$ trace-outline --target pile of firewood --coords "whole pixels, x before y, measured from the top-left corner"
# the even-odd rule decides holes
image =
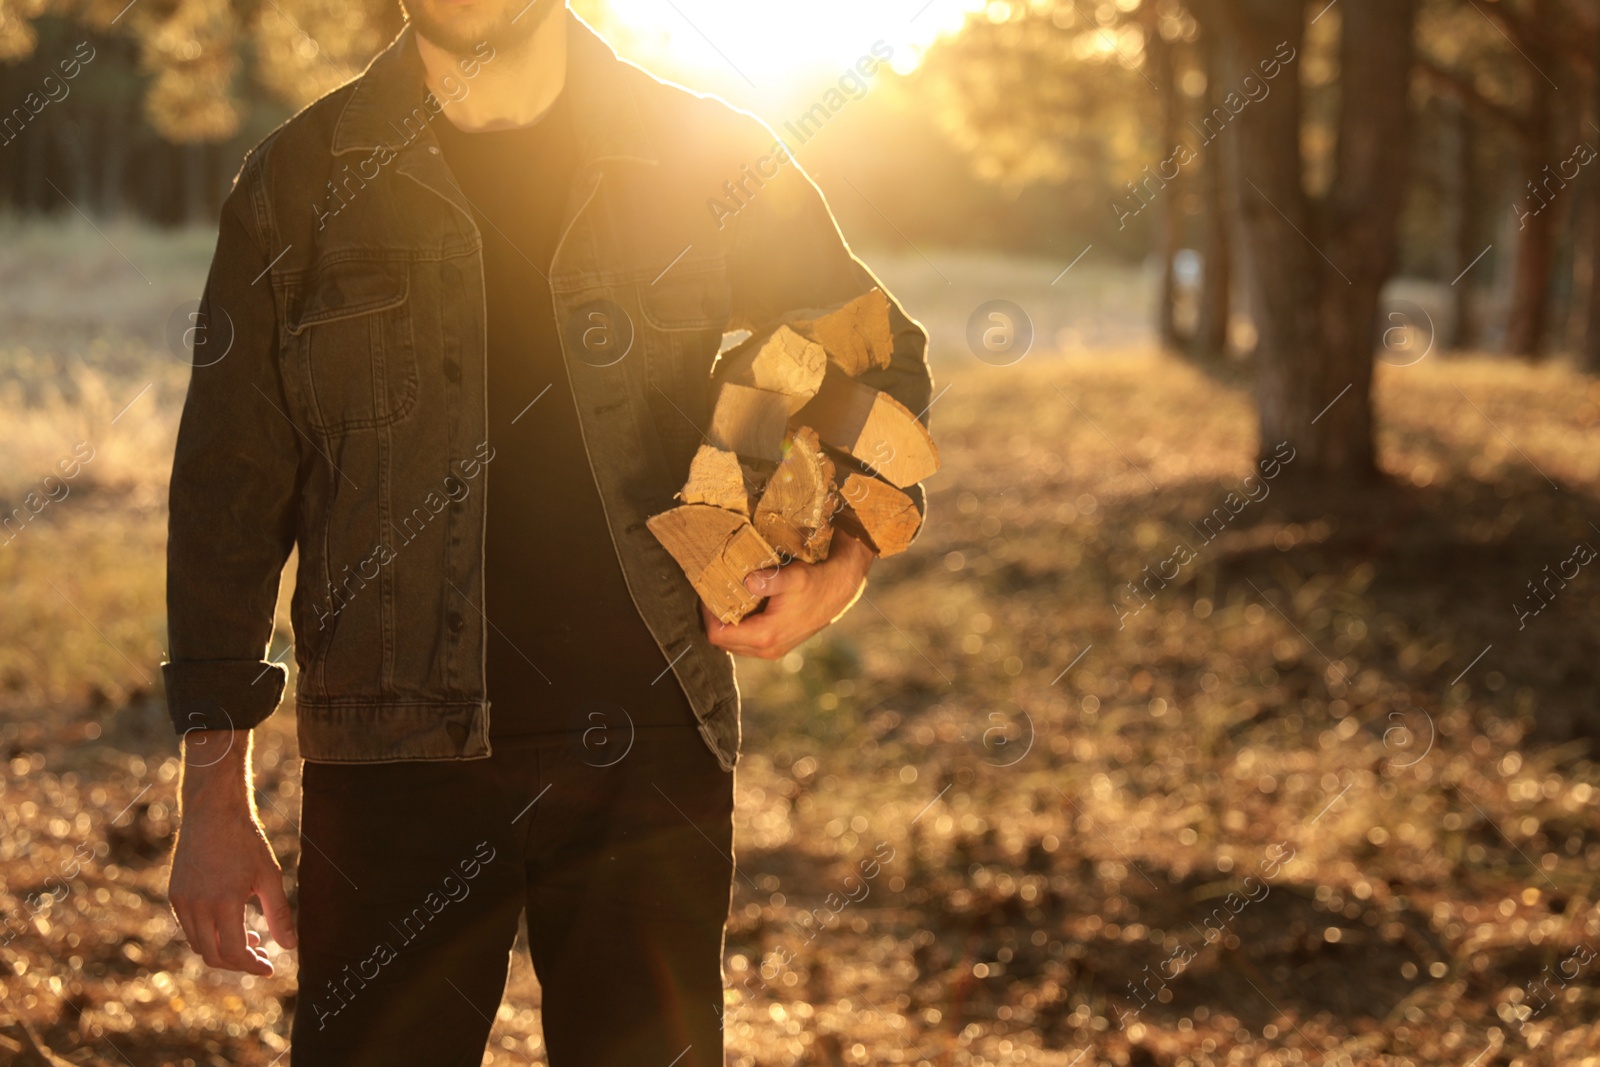
[[[884,557],[905,550],[921,521],[910,497],[901,490],[932,475],[940,466],[934,442],[917,416],[892,397],[855,379],[860,373],[889,365],[893,344],[887,297],[875,289],[838,309],[798,311],[770,332],[752,337],[720,356],[712,375],[716,391],[707,443],[698,448],[679,498],[683,504],[650,519],[647,526],[678,562],[701,597],[724,623],[736,623],[762,604],[743,584],[749,573],[796,560],[815,563],[827,557],[835,527],[847,531]]]

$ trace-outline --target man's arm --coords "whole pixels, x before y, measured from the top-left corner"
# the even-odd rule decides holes
[[[762,332],[796,309],[838,306],[878,286],[889,299],[894,346],[890,364],[859,375],[861,382],[888,393],[927,423],[933,384],[926,360],[927,335],[864,264],[852,254],[819,190],[794,159],[787,157],[778,170],[727,222],[733,301],[730,327]],[[817,565],[792,560],[777,569],[753,573],[745,584],[755,595],[768,597],[765,609],[735,625],[722,624],[702,603],[702,616],[711,642],[733,653],[771,659],[779,658],[841,616],[861,596],[874,555],[870,547],[836,528],[828,558]],[[925,514],[924,488],[919,484],[904,488],[920,514]]]
[[[223,206],[216,251],[193,329],[194,366],[179,427],[170,484],[167,590],[169,662],[162,665],[169,713],[177,730],[250,729],[271,714],[281,698],[288,672],[263,658],[273,629],[280,576],[295,539],[301,433],[290,421],[278,365],[277,313],[267,269],[270,259],[257,227],[244,174]]]
[[[290,421],[278,371],[276,308],[245,174],[241,176],[223,209],[216,252],[193,330],[194,366],[179,428],[169,495],[167,602],[170,652],[163,669],[170,717],[183,738],[182,824],[172,863],[168,897],[192,947],[209,965],[259,974],[272,973],[257,936],[244,928],[244,907],[251,896],[259,899],[275,941],[294,948],[294,929],[278,866],[253,807],[250,762],[251,729],[271,714],[281,698],[287,671],[264,659],[272,632],[281,572],[295,539],[299,434]]]
[[[251,757],[252,735],[249,731],[193,731],[183,738],[183,768],[180,806],[183,816],[168,887],[169,902],[193,950],[210,966],[268,976],[274,972],[256,932],[244,929],[244,908],[250,897],[258,898],[273,939],[289,950],[297,946],[292,913],[284,891],[281,870],[258,819],[253,802]]]
[[[924,329],[914,321],[868,267],[850,251],[819,189],[794,158],[786,157],[775,177],[765,182],[737,213],[728,218],[729,272],[734,292],[730,328],[763,332],[797,309],[836,307],[876,287],[888,297],[894,351],[888,366],[867,370],[857,380],[891,395],[928,425],[933,383],[927,360],[928,337]],[[920,514],[925,514],[925,494],[920,484],[904,488]]]

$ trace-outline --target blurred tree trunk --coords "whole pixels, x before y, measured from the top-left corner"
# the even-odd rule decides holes
[[[1157,323],[1158,336],[1162,347],[1179,350],[1185,345],[1176,323],[1177,290],[1175,272],[1175,260],[1182,243],[1184,174],[1180,171],[1166,188],[1160,206],[1157,226],[1161,275],[1159,285]],[[1151,61],[1150,74],[1159,96],[1162,153],[1170,152],[1178,144],[1180,103],[1177,97],[1176,68],[1173,45],[1161,36],[1154,4],[1146,6],[1145,32]]]
[[[196,226],[210,222],[207,156],[207,144],[203,142],[191,142],[180,147],[184,160],[184,220]]]
[[[1204,155],[1201,161],[1200,181],[1203,206],[1203,265],[1196,326],[1191,344],[1193,353],[1204,358],[1222,357],[1227,351],[1232,296],[1231,287],[1233,268],[1229,211],[1224,172],[1226,153],[1219,150]],[[1220,55],[1214,32],[1204,32],[1199,36],[1206,80],[1206,111],[1222,106]]]
[[[1585,327],[1579,347],[1579,364],[1590,373],[1600,373],[1600,166],[1592,166],[1587,183],[1590,195],[1588,225],[1589,270]],[[1600,32],[1596,32],[1595,64],[1592,77],[1590,120],[1594,127],[1600,127]],[[1586,136],[1585,142],[1596,144]]]
[[[100,182],[99,208],[101,215],[107,218],[114,218],[120,214],[123,206],[123,184],[126,165],[129,119],[122,114],[123,106],[119,101],[111,100],[100,109],[98,118],[103,130],[100,146],[99,172]]]
[[[94,176],[88,163],[88,154],[85,149],[82,123],[75,118],[67,119],[54,116],[48,130],[54,137],[64,173],[59,175],[57,183],[64,195],[69,196],[74,207],[91,212],[95,206],[91,194],[91,185]]]
[[[1399,215],[1405,191],[1408,153],[1394,149],[1407,143],[1416,0],[1347,0],[1334,10],[1342,20],[1340,51],[1340,104],[1334,177],[1325,201],[1313,203],[1303,184],[1301,149],[1302,96],[1296,67],[1274,81],[1270,95],[1248,105],[1227,137],[1241,237],[1248,250],[1251,284],[1260,309],[1257,384],[1260,451],[1265,458],[1285,443],[1294,450],[1294,474],[1324,482],[1359,482],[1375,476],[1370,389],[1380,290],[1393,268]],[[1226,12],[1225,85],[1238,86],[1283,44],[1301,51],[1306,13],[1301,4],[1274,0],[1225,0],[1217,6]]]
[[[1442,163],[1446,238],[1451,252],[1448,269],[1453,280],[1450,291],[1451,309],[1451,330],[1440,339],[1442,348],[1460,350],[1480,344],[1480,327],[1477,311],[1477,287],[1468,269],[1483,249],[1475,247],[1476,239],[1472,224],[1480,195],[1475,163],[1477,136],[1473,115],[1457,96],[1444,96],[1439,100],[1443,112],[1444,156]]]
[[[1507,322],[1506,348],[1511,354],[1531,359],[1539,359],[1548,323],[1548,297],[1558,239],[1557,212],[1548,206],[1519,216],[1518,239]],[[1517,191],[1518,202],[1531,209],[1542,204],[1534,189],[1549,197],[1553,192],[1540,185],[1545,168],[1551,163],[1550,152],[1554,88],[1542,72],[1531,78],[1531,96],[1520,127],[1519,168],[1524,183]],[[1556,25],[1556,0],[1534,0],[1532,28],[1514,22],[1518,46],[1538,72],[1550,69],[1555,63],[1540,26]]]
[[[14,143],[23,152],[22,183],[22,198],[25,211],[70,209],[50,190],[46,180],[46,149],[47,139],[34,129],[25,127],[22,135]]]

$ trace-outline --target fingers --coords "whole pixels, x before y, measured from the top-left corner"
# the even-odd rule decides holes
[[[779,659],[816,631],[819,627],[800,625],[795,615],[795,605],[803,603],[813,578],[813,565],[793,562],[780,567],[753,572],[745,578],[746,589],[754,595],[771,598],[764,611],[731,625],[721,622],[702,600],[700,607],[708,638],[713,645],[734,654],[766,659]]]
[[[268,865],[261,875],[255,894],[261,905],[272,938],[285,949],[297,948],[297,936],[294,924],[294,917],[283,889],[281,872],[274,866]]]
[[[774,569],[759,570],[751,573],[745,580],[746,589],[757,596],[772,596],[797,592],[803,588],[808,576],[809,565],[801,563],[791,563]]]
[[[187,902],[174,898],[169,898],[171,909],[178,922],[187,943],[196,954],[201,954],[200,941],[197,935],[197,928],[192,909]]]
[[[752,615],[735,624],[724,623],[702,600],[700,607],[708,639],[712,645],[738,655],[762,656],[766,637],[775,627],[767,614]]]
[[[244,909],[242,903],[236,905],[221,905],[215,917],[215,928],[220,966],[227,969],[265,976],[273,974],[273,968],[260,948],[253,949],[247,943],[244,922]]]
[[[709,635],[713,644],[734,654],[766,659],[778,659],[797,643],[784,636],[785,624],[775,615],[762,614],[748,617],[737,625],[723,625],[720,631]]]
[[[190,946],[209,967],[224,967],[218,944],[215,920],[210,910],[198,904],[190,907],[190,918],[185,927],[189,937]]]
[[[246,929],[244,921],[244,901],[230,904],[221,900],[194,901],[183,896],[171,900],[172,909],[191,949],[210,967],[265,976],[273,975],[274,970],[262,946],[261,936],[255,931]],[[274,940],[293,948],[294,932],[290,922],[286,934],[290,943],[285,943],[279,931],[273,930]],[[281,906],[287,912],[286,899]],[[281,884],[278,895],[282,900]]]

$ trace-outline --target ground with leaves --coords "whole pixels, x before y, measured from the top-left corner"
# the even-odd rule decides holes
[[[1254,478],[1251,404],[1236,374],[1137,351],[1063,355],[1041,349],[1011,368],[943,359],[934,420],[946,468],[930,485],[930,525],[910,554],[877,565],[866,598],[837,626],[778,664],[740,664],[747,699],[745,753],[736,782],[739,873],[728,937],[727,1044],[742,1067],[796,1064],[1569,1064],[1600,1063],[1600,806],[1594,582],[1577,547],[1600,544],[1592,519],[1600,492],[1600,387],[1568,371],[1472,358],[1381,368],[1376,390],[1386,484],[1335,498],[1292,486],[1292,459],[1272,479]],[[0,801],[0,1061],[265,1066],[284,1057],[295,986],[292,953],[272,980],[207,973],[185,948],[163,902],[178,763],[155,685],[161,652],[165,471],[185,376],[149,311],[114,280],[122,261],[34,243],[0,265],[22,287],[46,269],[73,272],[78,292],[112,291],[106,308],[0,303],[14,329],[0,360],[8,454],[0,496],[14,504],[81,439],[95,447],[70,489],[0,550],[0,754],[7,766]],[[280,856],[294,870],[299,768],[287,709],[260,732],[258,802]],[[542,1062],[536,977],[519,956],[485,1063]],[[210,246],[196,238],[117,235],[173,307],[190,297]]]

